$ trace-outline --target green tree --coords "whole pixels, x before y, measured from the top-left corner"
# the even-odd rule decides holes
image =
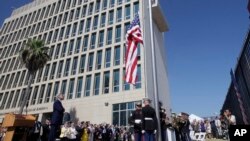
[[[43,68],[50,59],[49,54],[48,56],[47,52],[49,48],[47,47],[45,47],[44,43],[42,40],[28,39],[28,42],[27,42],[25,47],[19,52],[19,56],[22,63],[28,70],[29,75],[27,88],[26,91],[24,98],[24,99],[21,104],[20,111],[19,109],[19,114],[22,114],[24,108],[28,101],[28,99],[30,92],[31,84],[35,73],[41,68]]]

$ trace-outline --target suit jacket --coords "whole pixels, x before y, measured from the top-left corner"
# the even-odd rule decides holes
[[[52,115],[51,124],[57,125],[61,125],[62,124],[63,116],[65,110],[63,106],[62,105],[61,101],[57,100],[56,100],[53,105],[53,111]]]

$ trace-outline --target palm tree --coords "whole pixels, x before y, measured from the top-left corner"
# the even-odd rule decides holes
[[[49,55],[47,53],[48,49],[49,48],[44,46],[44,42],[42,40],[28,39],[28,41],[26,44],[25,48],[20,51],[19,54],[20,59],[23,64],[28,70],[29,75],[27,88],[25,93],[24,100],[22,101],[20,109],[19,114],[22,114],[24,108],[28,101],[28,99],[30,92],[31,84],[35,73],[41,68],[43,68],[50,59]]]

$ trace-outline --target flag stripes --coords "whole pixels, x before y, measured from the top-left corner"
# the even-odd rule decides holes
[[[137,69],[138,57],[137,59],[138,53],[138,43],[143,43],[143,40],[141,31],[140,26],[139,16],[140,15],[136,14],[134,19],[129,27],[127,32],[126,35],[126,50],[125,67],[125,80],[127,83],[134,84],[136,83],[137,73]]]

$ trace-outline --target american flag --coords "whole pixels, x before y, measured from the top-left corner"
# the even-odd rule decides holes
[[[137,55],[138,49],[137,47],[138,43],[143,43],[142,32],[141,34],[140,23],[139,14],[136,14],[133,21],[132,22],[129,27],[126,34],[126,52],[125,65],[126,69],[125,74],[125,81],[128,83],[134,84],[136,83],[137,73],[137,65],[138,59],[137,60],[138,53]]]
[[[231,73],[231,77],[233,84],[234,88],[239,104],[239,105],[243,119],[244,124],[248,124],[248,119],[246,115],[244,106],[240,93],[238,88],[239,88],[235,78],[235,76],[232,69],[231,68],[230,75]]]

